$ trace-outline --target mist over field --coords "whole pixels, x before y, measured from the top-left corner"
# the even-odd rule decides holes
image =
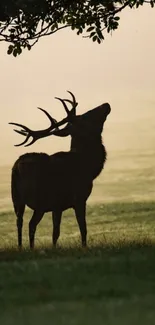
[[[155,108],[148,105],[145,110],[141,111],[141,109],[135,107],[135,114],[130,115],[130,111],[125,110],[120,112],[117,123],[112,116],[113,111],[106,121],[105,128],[103,132],[103,141],[107,150],[108,155],[105,167],[100,176],[95,180],[92,194],[87,203],[103,203],[117,201],[129,201],[154,200],[155,196],[155,148],[154,144],[155,134]],[[0,166],[0,209],[4,210],[12,207],[10,188],[11,176],[11,171],[12,165],[8,163],[8,166]],[[61,139],[61,145],[60,150],[68,150],[66,140]],[[44,147],[44,140],[47,142],[45,138],[40,141],[40,147]],[[51,142],[51,148],[52,146],[53,139],[48,138],[48,142]],[[23,150],[27,153],[27,148]]]

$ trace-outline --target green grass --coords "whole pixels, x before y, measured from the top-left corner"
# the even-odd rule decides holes
[[[84,250],[80,247],[79,231],[72,210],[65,212],[63,216],[59,246],[56,250],[51,248],[52,223],[50,214],[46,214],[39,226],[36,235],[36,248],[35,252],[30,252],[28,246],[28,222],[30,218],[30,211],[26,210],[24,228],[24,248],[23,252],[18,252],[16,234],[15,217],[11,210],[0,213],[1,226],[0,232],[0,324],[7,325],[37,324],[72,325],[94,324],[119,325],[149,325],[154,324],[155,312],[155,202],[123,202],[121,203],[112,203],[88,206],[87,218],[88,224],[88,249]]]

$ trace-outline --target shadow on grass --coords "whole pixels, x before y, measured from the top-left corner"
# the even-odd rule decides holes
[[[67,302],[68,304],[73,303],[96,301],[97,302],[102,300],[103,304],[109,300],[113,301],[119,299],[126,301],[137,299],[141,301],[142,298],[153,297],[152,302],[153,307],[155,302],[154,295],[155,271],[154,273],[155,257],[155,243],[145,238],[140,241],[121,241],[109,244],[104,242],[90,243],[89,248],[83,249],[76,244],[63,246],[56,249],[52,249],[46,246],[37,248],[33,253],[26,249],[20,252],[13,248],[0,250],[0,261],[1,265],[0,272],[0,294],[1,302],[0,311],[6,308],[14,306],[31,306],[41,304]]]
[[[87,248],[83,248],[79,245],[77,241],[70,241],[70,243],[66,244],[59,245],[55,248],[46,245],[37,247],[32,251],[27,247],[20,250],[16,247],[5,247],[0,249],[0,261],[6,261],[4,262],[14,261],[18,261],[38,260],[42,260],[49,259],[53,260],[70,259],[82,259],[80,258],[88,259],[97,257],[102,258],[106,258],[114,256],[130,256],[140,256],[144,258],[147,258],[153,254],[155,256],[155,241],[146,237],[138,240],[122,239],[112,242],[106,242],[105,238],[97,242],[94,240],[90,240]]]

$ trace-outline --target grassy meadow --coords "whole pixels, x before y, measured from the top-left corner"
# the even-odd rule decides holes
[[[132,152],[122,152],[110,154],[105,170],[95,183],[92,195],[88,202],[87,214],[88,234],[88,248],[84,250],[80,247],[80,239],[78,227],[72,210],[64,212],[58,248],[54,250],[51,246],[52,226],[51,214],[46,214],[38,227],[36,234],[36,248],[34,252],[30,252],[28,246],[28,223],[32,212],[28,208],[25,213],[23,230],[24,248],[22,252],[17,251],[16,221],[10,197],[10,167],[0,167],[0,174],[1,183],[0,188],[0,323],[4,325],[52,324],[57,325],[81,325],[85,324],[126,325],[154,325],[155,315],[155,184],[154,150],[142,153]]]

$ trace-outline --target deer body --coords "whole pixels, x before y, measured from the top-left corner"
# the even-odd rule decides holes
[[[33,248],[34,244],[34,238],[37,225],[42,218],[45,212],[52,211],[53,223],[53,244],[55,246],[60,233],[61,216],[63,211],[69,208],[74,208],[81,234],[82,246],[86,246],[86,237],[87,233],[86,224],[86,202],[91,193],[93,185],[93,180],[99,175],[103,168],[106,158],[106,151],[101,138],[101,134],[104,122],[110,111],[110,105],[104,104],[80,116],[76,116],[72,123],[68,124],[65,130],[59,130],[59,135],[64,137],[64,132],[68,134],[68,129],[71,136],[71,148],[69,152],[59,152],[53,155],[49,155],[42,153],[30,153],[20,156],[13,166],[12,173],[12,198],[16,215],[17,215],[18,241],[19,248],[22,246],[22,227],[24,210],[26,205],[31,208],[34,212],[29,224],[29,233],[30,247]],[[107,111],[103,113],[103,105],[108,105],[106,107]]]

